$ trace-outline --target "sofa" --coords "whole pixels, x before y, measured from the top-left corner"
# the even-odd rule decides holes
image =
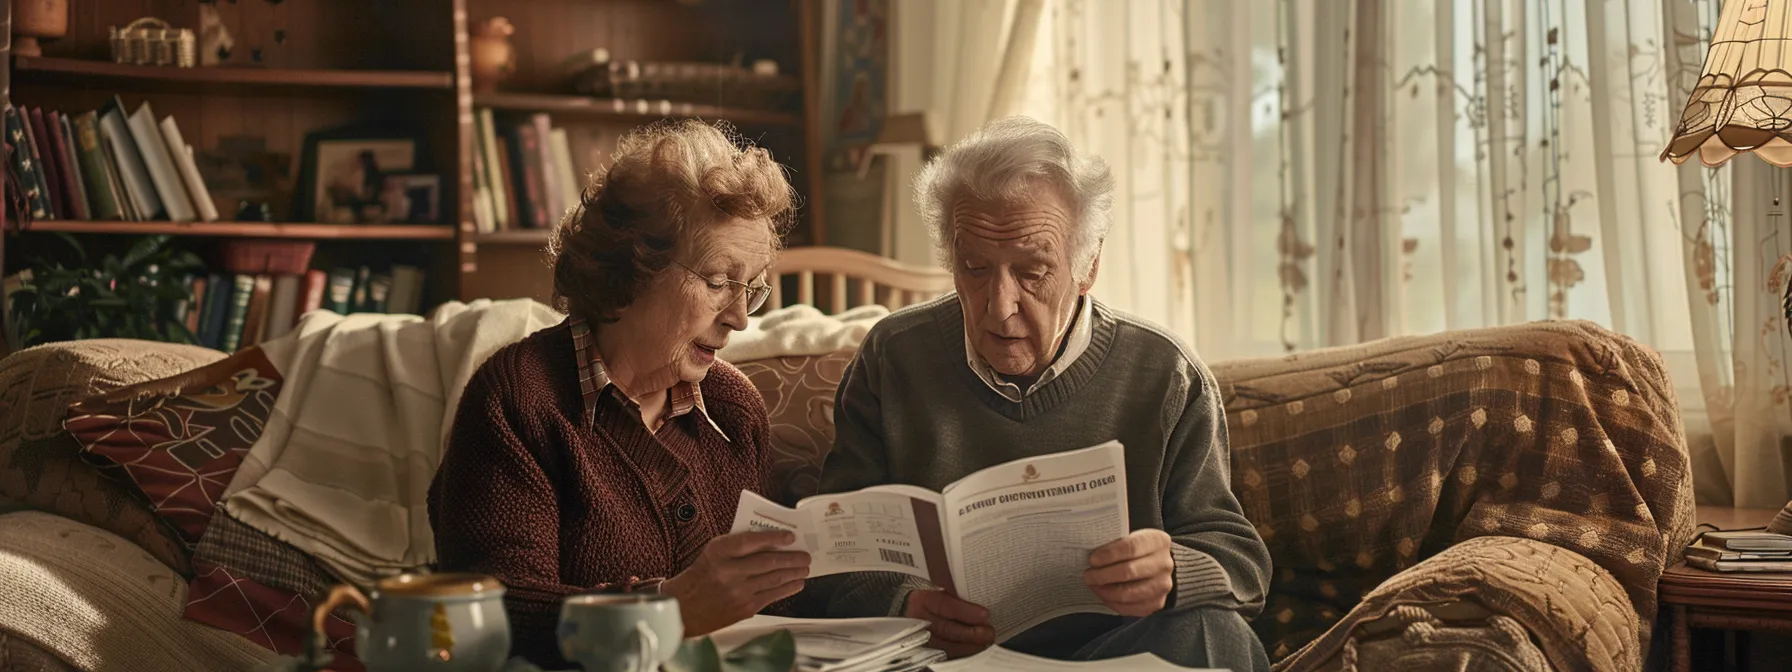
[[[1387,340],[1275,358],[1209,363],[1221,384],[1231,436],[1231,486],[1271,550],[1275,571],[1267,604],[1252,624],[1279,670],[1643,670],[1656,623],[1655,581],[1693,536],[1691,478],[1676,398],[1659,356],[1631,340],[1589,323],[1560,321]],[[95,340],[38,346],[0,358],[0,565],[0,670],[241,670],[273,658],[279,639],[209,626],[181,616],[201,595],[253,584],[235,576],[223,583],[199,581],[194,540],[113,469],[97,470],[90,446],[65,427],[74,405],[112,391],[220,364],[227,355],[195,347],[133,341]],[[760,389],[771,417],[780,501],[812,494],[832,435],[833,392],[853,352],[849,350],[732,362]],[[315,575],[290,587],[300,595],[318,586]],[[255,431],[254,422],[231,421],[239,433]]]

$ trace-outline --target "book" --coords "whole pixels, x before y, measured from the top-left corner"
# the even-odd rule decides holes
[[[546,210],[547,229],[557,225],[563,214],[563,206],[565,199],[562,193],[562,179],[557,169],[552,150],[550,146],[552,130],[550,117],[544,113],[536,113],[529,117],[536,145],[535,160],[541,175],[541,204]]]
[[[513,193],[519,202],[518,209],[527,228],[545,229],[551,226],[550,209],[543,182],[541,151],[541,143],[532,124],[520,123],[509,127],[509,162],[514,186]]]
[[[390,271],[392,283],[387,312],[395,314],[418,314],[421,304],[424,275],[421,269],[408,265],[394,265]]]
[[[273,277],[267,274],[260,274],[255,276],[246,313],[244,325],[239,347],[245,348],[260,344],[263,340],[263,336],[272,299]]]
[[[472,153],[473,200],[475,229],[478,233],[489,233],[497,230],[492,209],[492,198],[487,178],[488,172],[485,165],[484,145],[476,141]]]
[[[185,325],[197,341],[205,305],[208,277],[196,275],[191,278],[189,307],[185,315]]]
[[[364,265],[356,269],[349,303],[351,312],[370,312],[369,287],[372,274],[370,268]]]
[[[482,108],[476,112],[476,123],[479,136],[479,147],[483,155],[487,178],[486,183],[491,193],[495,226],[499,229],[506,229],[514,224],[514,209],[509,205],[507,191],[509,183],[500,162],[500,154],[495,133],[493,113],[490,108]]]
[[[142,157],[154,189],[161,200],[170,220],[184,222],[195,220],[197,214],[167,144],[164,140],[149,102],[145,101],[128,118],[130,132]]]
[[[208,280],[207,300],[201,326],[203,331],[202,342],[205,346],[214,349],[221,349],[235,286],[234,276],[226,274],[209,274]]]
[[[115,187],[114,193],[120,205],[122,218],[128,221],[143,221],[143,217],[137,208],[135,202],[131,197],[119,168],[118,157],[112,144],[104,139],[108,137],[105,127],[100,127],[101,146],[109,176]]]
[[[325,271],[318,269],[312,269],[307,271],[303,278],[301,297],[295,310],[294,321],[295,328],[304,314],[324,308],[324,299],[329,276]]]
[[[46,152],[60,179],[62,200],[64,204],[62,215],[65,219],[85,220],[89,219],[84,196],[80,191],[72,154],[67,150],[66,137],[62,130],[62,120],[60,115],[53,111],[43,112],[47,143]]]
[[[29,140],[25,132],[25,124],[21,110],[11,104],[4,108],[4,121],[7,140],[12,149],[10,160],[19,174],[22,184],[22,196],[33,219],[50,219],[48,198],[36,167]]]
[[[251,299],[256,290],[256,276],[245,274],[232,276],[232,288],[229,299],[226,319],[219,337],[219,349],[227,353],[235,353],[242,344]]]
[[[34,128],[31,110],[27,108],[21,108],[20,113],[25,135],[23,145],[30,159],[28,165],[34,175],[39,192],[42,197],[46,218],[54,219],[60,217],[56,194],[57,187],[47,172],[46,159],[42,154],[42,149],[37,140],[38,131]]]
[[[510,138],[500,136],[496,142],[499,148],[498,159],[504,187],[510,193],[505,202],[506,211],[504,215],[509,223],[509,228],[521,229],[528,228],[528,224],[522,219],[519,201],[520,197],[515,190],[516,178],[517,174],[511,164]]]
[[[1706,545],[1698,541],[1685,549],[1685,556],[1690,557],[1701,557],[1715,561],[1756,560],[1778,560],[1792,562],[1792,551],[1732,551],[1719,546]]]
[[[579,208],[586,183],[576,171],[572,157],[568,135],[564,128],[551,129],[549,146],[554,164],[554,169],[562,183],[566,188],[562,190],[561,217]]]
[[[170,116],[163,119],[160,125],[160,134],[172,158],[181,183],[193,205],[197,216],[202,221],[210,222],[219,220],[219,213],[198,169],[192,154],[192,148],[185,143],[174,117]]]
[[[57,158],[56,145],[48,131],[45,121],[45,116],[41,108],[30,108],[28,112],[29,125],[27,132],[33,146],[33,153],[44,180],[45,188],[50,197],[50,210],[53,217],[59,219],[73,219],[72,211],[67,194],[67,185],[62,176],[60,163]]]
[[[1760,530],[1746,530],[1744,531],[1717,531],[1707,532],[1700,536],[1700,541],[1708,545],[1735,551],[1792,551],[1792,536],[1777,534]]]
[[[101,145],[97,125],[97,114],[89,110],[71,119],[73,129],[78,162],[86,182],[90,212],[94,219],[103,220],[123,219],[118,200],[119,196],[107,165],[107,157]]]
[[[1729,573],[1736,572],[1792,572],[1792,560],[1714,560],[1707,557],[1701,557],[1689,555],[1685,559],[1689,566],[1709,571]]]
[[[134,213],[133,219],[141,221],[154,219],[164,213],[164,205],[152,181],[143,158],[138,150],[138,143],[132,136],[121,99],[115,96],[99,110],[101,137],[110,146],[115,164],[122,179]]]
[[[336,268],[329,271],[323,302],[323,307],[342,315],[347,315],[353,312],[353,297],[356,275],[354,269],[342,268]]]
[[[367,283],[365,311],[375,313],[388,313],[392,283],[392,279],[389,275],[383,273],[370,276]]]
[[[1019,459],[976,471],[936,492],[908,485],[880,485],[852,492],[815,495],[788,508],[743,490],[731,531],[789,530],[797,537],[790,549],[811,553],[810,578],[859,571],[888,571],[914,576],[988,609],[998,643],[1049,619],[1072,613],[1113,613],[1083,581],[1090,552],[1130,533],[1123,448],[1117,440],[1087,448]]]
[[[69,115],[56,115],[57,134],[60,144],[59,149],[66,164],[63,169],[66,177],[72,184],[74,191],[71,195],[77,218],[83,220],[93,220],[89,196],[84,174],[80,167],[79,156],[74,143],[74,135]]]
[[[262,340],[266,341],[279,338],[289,333],[296,323],[296,310],[299,299],[299,293],[303,280],[302,276],[290,274],[274,276],[269,310],[266,313],[266,322],[262,332]]]

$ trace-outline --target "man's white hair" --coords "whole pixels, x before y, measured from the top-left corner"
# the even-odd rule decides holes
[[[1075,151],[1066,135],[1052,126],[1023,115],[996,119],[948,148],[923,168],[916,180],[915,201],[943,264],[954,268],[951,212],[954,202],[962,199],[991,204],[1025,203],[1035,196],[1027,191],[1043,186],[1057,189],[1074,210],[1069,235],[1072,269],[1079,282],[1086,281],[1110,225],[1115,181],[1107,163],[1100,157]]]

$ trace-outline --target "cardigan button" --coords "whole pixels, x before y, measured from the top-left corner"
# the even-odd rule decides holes
[[[676,518],[681,522],[690,522],[696,517],[697,511],[695,505],[686,503],[679,506],[675,511]]]

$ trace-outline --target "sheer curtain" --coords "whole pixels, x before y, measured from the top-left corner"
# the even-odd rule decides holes
[[[1701,500],[1778,508],[1788,497],[1779,437],[1792,434],[1791,350],[1778,301],[1792,267],[1775,200],[1789,175],[1747,156],[1722,169],[1664,164],[1657,159],[1698,75],[1720,0],[1274,0],[1045,0],[1019,111],[1053,123],[1114,164],[1119,176],[1116,227],[1106,244],[1097,295],[1183,334],[1209,359],[1261,356],[1393,336],[1561,318],[1591,320],[1645,342],[1665,354],[1689,412]]]

